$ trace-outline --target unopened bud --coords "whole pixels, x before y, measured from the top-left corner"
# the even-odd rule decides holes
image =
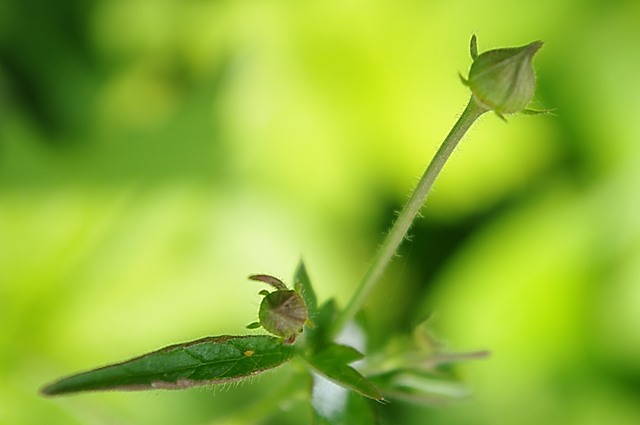
[[[468,80],[463,80],[471,89],[475,101],[483,108],[494,111],[499,115],[516,113],[524,110],[531,100],[535,91],[535,75],[532,63],[533,55],[544,45],[540,40],[521,47],[491,50],[478,55],[476,51],[475,35],[471,43],[471,50],[474,60],[471,67]]]

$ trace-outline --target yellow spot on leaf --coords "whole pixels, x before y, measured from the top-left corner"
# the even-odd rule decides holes
[[[244,356],[248,357],[252,356],[255,352],[254,350],[247,350],[243,353],[244,355]]]

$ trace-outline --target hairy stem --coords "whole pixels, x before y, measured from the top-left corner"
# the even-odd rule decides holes
[[[335,337],[347,322],[351,320],[360,308],[372,290],[380,280],[406,235],[412,223],[418,214],[437,177],[446,162],[463,136],[481,114],[487,111],[472,98],[432,159],[411,196],[394,223],[368,270],[345,309],[340,313],[331,330],[331,336]]]

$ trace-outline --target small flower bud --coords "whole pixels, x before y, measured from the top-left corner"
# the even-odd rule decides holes
[[[470,70],[468,80],[464,81],[472,91],[474,100],[481,106],[488,110],[492,110],[499,115],[516,113],[524,110],[531,100],[535,91],[535,75],[532,63],[533,56],[542,46],[542,41],[536,41],[522,47],[498,49],[485,52],[475,57]],[[475,43],[475,36],[473,36],[471,49],[473,57]]]
[[[281,280],[275,277],[268,275],[261,274],[249,276],[249,279],[262,282],[271,285],[277,290],[272,292],[264,290],[259,293],[265,297],[261,303],[259,311],[259,322],[249,324],[246,328],[253,329],[261,326],[269,332],[275,335],[283,337],[285,344],[292,344],[295,340],[298,334],[302,332],[303,327],[308,321],[308,308],[303,298],[300,293],[294,290],[289,290]]]
[[[308,318],[308,314],[307,307],[301,295],[293,290],[279,290],[271,293],[264,298],[260,306],[259,315],[260,323],[265,329],[273,334],[284,337],[286,342],[291,343],[295,340],[297,334],[300,333]]]

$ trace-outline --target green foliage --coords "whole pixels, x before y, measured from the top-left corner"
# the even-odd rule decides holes
[[[273,276],[265,275],[251,275],[250,279],[264,282],[276,288],[275,292],[261,291],[259,294],[265,296],[260,306],[259,313],[259,324],[252,323],[246,327],[252,329],[262,326],[271,333],[283,337],[286,343],[290,344],[294,342],[298,333],[302,332],[303,327],[308,319],[308,311],[307,306],[301,294],[294,290],[289,290],[283,282]]]
[[[4,0],[0,8],[0,424],[95,425],[113,423],[148,425],[297,425],[311,422],[305,400],[315,375],[299,373],[308,366],[299,358],[244,383],[176,391],[92,393],[62,399],[40,398],[37,389],[47,380],[206,335],[267,333],[243,330],[243,325],[258,318],[257,286],[241,282],[248,272],[268,271],[288,279],[302,251],[322,307],[335,295],[334,313],[341,312],[379,239],[456,114],[468,90],[451,77],[460,70],[466,78],[471,62],[465,45],[473,29],[481,37],[475,53],[543,38],[545,45],[534,58],[540,85],[533,104],[556,106],[560,115],[553,119],[516,119],[508,126],[488,116],[446,167],[421,221],[411,228],[411,245],[402,249],[356,317],[362,317],[367,343],[342,336],[335,341],[355,347],[367,357],[351,365],[379,388],[391,405],[382,405],[351,391],[343,390],[377,409],[384,424],[564,425],[568,423],[639,425],[640,326],[640,269],[639,134],[638,111],[640,54],[639,2],[476,2],[341,2],[101,1],[43,2]],[[496,356],[459,367],[440,367],[419,379],[390,363],[405,347],[395,338],[426,311],[437,313],[429,327],[456,349],[490,348]],[[392,391],[403,388],[406,397],[437,388],[464,395],[464,383],[472,383],[463,402],[432,408],[401,401]],[[330,339],[309,307],[312,323],[297,337],[296,347]]]
[[[372,382],[382,391],[393,399],[422,404],[441,404],[453,399],[466,397],[467,391],[451,366],[466,360],[481,359],[487,357],[489,353],[485,351],[466,353],[449,353],[445,351],[443,346],[433,336],[429,330],[428,321],[426,320],[407,332],[397,334],[388,340],[385,346],[371,357],[366,369],[367,374]]]
[[[266,336],[218,336],[170,346],[159,350],[127,361],[64,378],[42,389],[44,395],[56,395],[87,391],[122,390],[182,389],[196,386],[223,383],[250,377],[283,364],[291,358],[294,351],[291,346],[282,344],[277,337]]]
[[[308,371],[299,370],[295,381],[304,382],[306,373],[313,372],[313,383],[308,389],[307,401],[314,423],[320,425],[361,425],[377,423],[375,407],[371,401],[384,402],[383,390],[394,399],[433,403],[433,397],[406,392],[414,390],[398,387],[404,383],[397,379],[400,374],[433,375],[434,371],[429,365],[439,364],[439,352],[434,347],[424,325],[418,327],[411,337],[406,336],[393,339],[385,350],[372,354],[370,365],[361,366],[372,379],[372,381],[351,364],[365,360],[365,355],[353,347],[333,342],[328,338],[330,327],[337,314],[336,303],[331,299],[318,308],[314,289],[302,260],[294,275],[295,291],[304,291],[305,299],[314,311],[315,321],[307,326],[302,338],[296,342],[287,338],[264,335],[248,336],[222,336],[205,338],[192,342],[174,345],[125,361],[63,378],[43,388],[42,394],[50,396],[93,391],[125,390],[130,391],[184,389],[196,386],[219,384],[246,379],[275,368],[297,357],[304,359],[303,364],[308,365]],[[266,295],[293,293],[278,279],[265,275],[253,275],[251,279],[268,282],[279,289]],[[264,327],[264,322],[249,324],[250,329]],[[441,374],[439,379],[454,379]]]
[[[436,153],[409,200],[394,223],[374,260],[347,306],[340,311],[333,300],[328,300],[320,307],[304,263],[300,261],[293,278],[293,291],[278,278],[264,274],[251,275],[249,279],[267,284],[275,290],[259,292],[263,297],[258,313],[259,321],[248,325],[249,329],[262,328],[274,335],[234,336],[219,336],[171,346],[130,360],[64,378],[44,388],[41,392],[47,396],[89,391],[179,389],[241,380],[280,366],[295,357],[303,358],[303,366],[298,372],[301,377],[313,376],[313,383],[304,397],[317,424],[368,424],[377,422],[375,411],[369,399],[379,402],[385,401],[385,394],[393,398],[428,404],[438,389],[432,385],[435,378],[443,382],[454,382],[456,376],[442,372],[440,365],[482,355],[444,355],[422,325],[415,328],[410,336],[391,339],[385,347],[369,354],[371,359],[365,359],[366,337],[362,348],[356,349],[347,343],[338,343],[344,329],[361,309],[370,292],[381,280],[428,195],[435,180],[462,137],[480,115],[492,109],[498,114],[519,112],[530,100],[536,87],[531,59],[542,43],[537,42],[521,48],[494,50],[478,55],[476,41],[473,36],[470,49],[474,61],[467,82],[473,94],[465,110]]]
[[[311,284],[311,281],[306,269],[305,264],[301,258],[298,265],[293,278],[295,292],[296,291],[301,294],[306,304],[309,316],[313,317],[317,314],[318,308],[317,298],[314,290]]]
[[[360,394],[378,401],[382,401],[383,397],[379,390],[361,374],[348,364],[363,359],[364,355],[353,348],[342,345],[332,343],[308,356],[307,360],[314,370],[336,383]]]

